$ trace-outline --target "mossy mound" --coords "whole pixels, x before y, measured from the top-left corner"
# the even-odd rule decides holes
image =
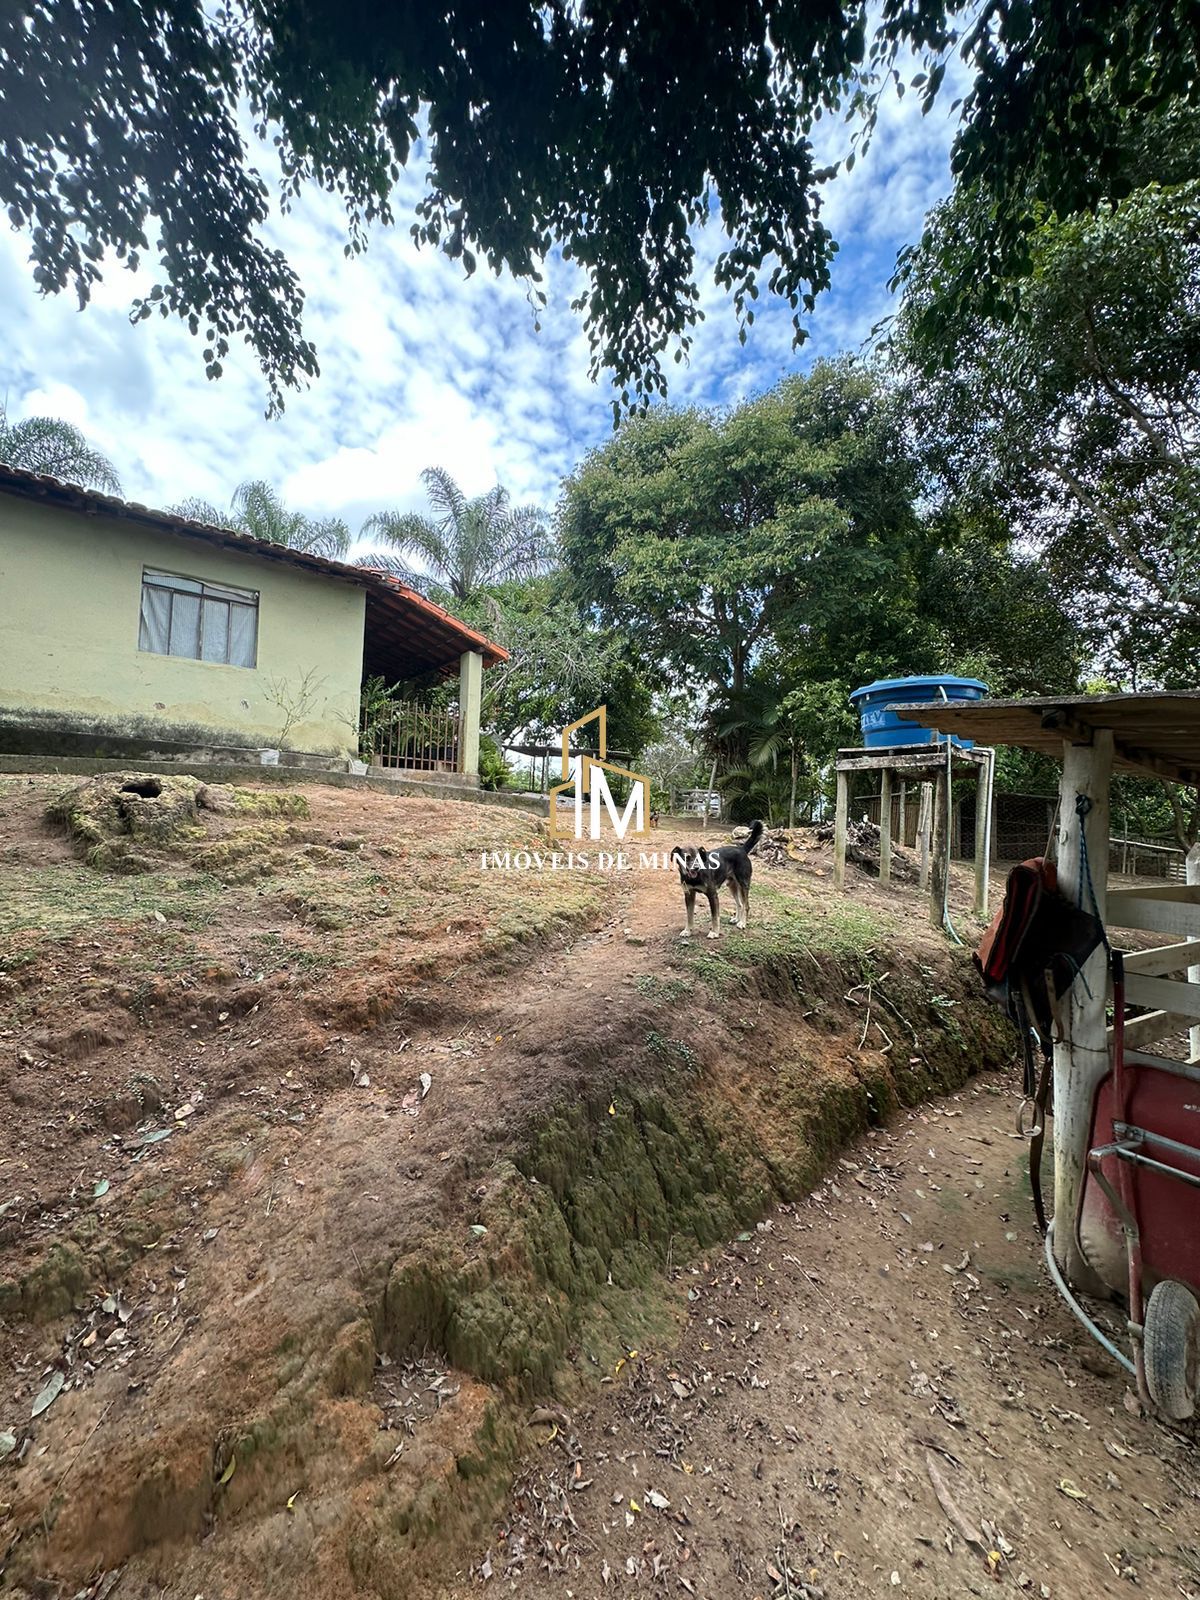
[[[263,792],[205,783],[190,774],[162,775],[123,771],[99,774],[63,792],[46,808],[49,819],[65,826],[87,863],[98,870],[117,873],[141,873],[156,870],[166,858],[192,860],[199,870],[220,873],[223,866],[244,863],[246,857],[281,841],[288,819],[307,818],[310,808],[302,795],[285,792]],[[210,843],[204,814],[279,819],[241,836]]]
[[[20,1278],[0,1280],[0,1316],[11,1317],[21,1316],[36,1322],[44,1322],[66,1314],[89,1286],[91,1275],[82,1254],[74,1245],[55,1243],[45,1258]]]

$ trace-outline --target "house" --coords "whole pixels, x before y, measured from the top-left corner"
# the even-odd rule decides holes
[[[458,679],[460,700],[435,762],[415,739],[393,741],[391,765],[441,769],[450,781],[477,782],[482,671],[507,657],[505,651],[387,573],[343,564],[0,464],[0,752],[48,755],[143,756],[267,760],[342,766],[358,757],[360,690],[364,678],[380,674],[388,683]]]

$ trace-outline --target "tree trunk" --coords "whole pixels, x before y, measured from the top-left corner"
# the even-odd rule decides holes
[[[1162,780],[1171,810],[1175,835],[1185,854],[1198,842],[1198,826],[1200,822],[1200,790],[1194,795],[1190,808],[1186,810],[1176,785],[1167,780]]]

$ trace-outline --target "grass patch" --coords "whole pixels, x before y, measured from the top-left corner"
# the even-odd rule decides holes
[[[0,867],[0,939],[16,934],[53,939],[63,937],[86,925],[109,921],[132,923],[154,917],[156,912],[171,922],[199,929],[211,920],[225,891],[216,879],[206,876],[169,877],[156,874],[125,878],[98,874],[81,863],[61,863],[51,867]]]
[[[694,991],[694,984],[688,979],[680,977],[672,978],[663,978],[656,974],[648,973],[638,976],[635,986],[639,994],[648,999],[667,1005],[671,1004]]]
[[[867,973],[877,948],[891,937],[886,921],[867,908],[843,899],[828,904],[795,898],[765,884],[754,889],[750,925],[744,930],[731,929],[726,922],[719,942],[702,937],[678,944],[674,953],[675,964],[713,988],[722,988],[746,970],[805,955],[815,961],[829,960]]]

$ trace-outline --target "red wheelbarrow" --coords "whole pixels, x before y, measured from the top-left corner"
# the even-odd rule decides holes
[[[1055,1259],[1053,1224],[1046,1238],[1046,1261],[1057,1288],[1084,1326],[1135,1379],[1140,1396],[1170,1421],[1192,1417],[1200,1398],[1200,1150],[1193,1141],[1200,1124],[1200,1066],[1125,1048],[1126,984],[1122,952],[1111,952],[1113,1007],[1111,1069],[1096,1087],[1085,1178],[1074,1223],[1077,1246],[1110,1291],[1124,1297],[1133,1358],[1121,1351],[1095,1323],[1067,1284]]]

